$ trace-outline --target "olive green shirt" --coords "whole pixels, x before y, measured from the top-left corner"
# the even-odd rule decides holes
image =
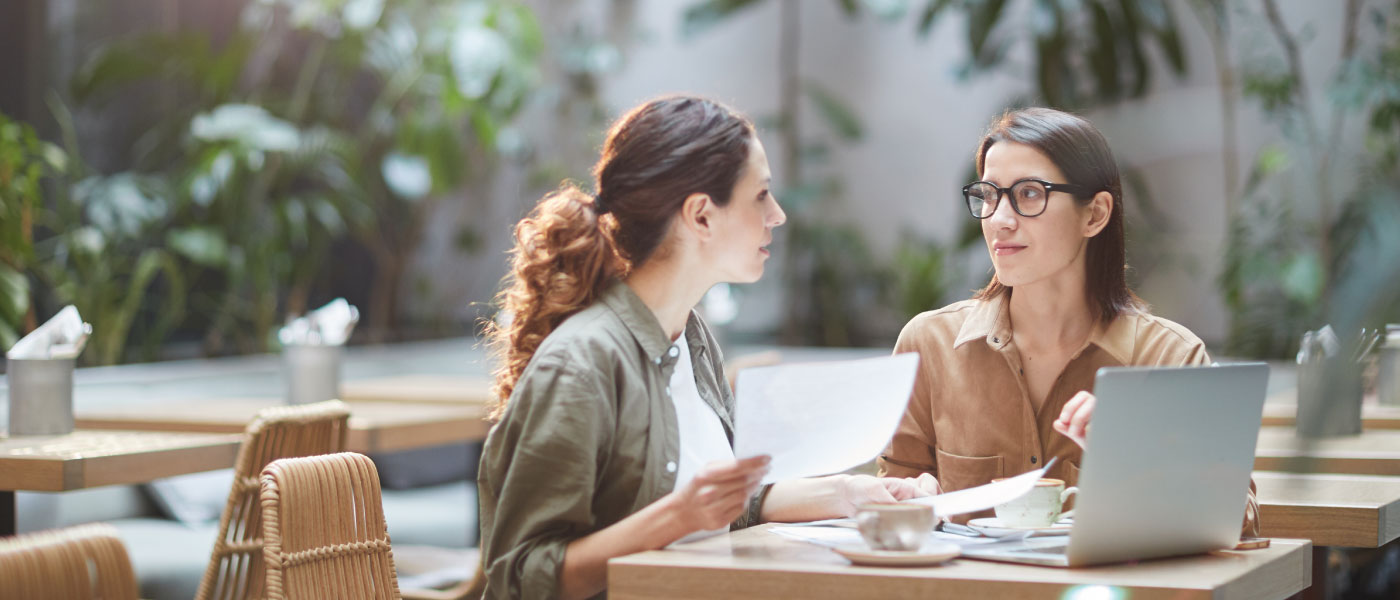
[[[679,427],[668,387],[676,361],[671,342],[653,313],[625,283],[612,284],[597,302],[565,320],[539,347],[517,383],[500,422],[493,427],[485,443],[478,479],[481,506],[482,560],[486,578],[485,598],[552,598],[558,596],[558,582],[567,543],[614,524],[673,491],[679,457]],[[734,431],[734,400],[723,373],[722,356],[710,328],[692,311],[685,328],[700,398],[715,410],[732,446]],[[767,486],[750,501],[749,510],[731,525],[736,529],[756,524]]]

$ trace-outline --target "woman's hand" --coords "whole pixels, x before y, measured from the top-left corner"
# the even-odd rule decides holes
[[[1053,428],[1058,432],[1070,438],[1083,449],[1086,443],[1090,422],[1096,401],[1095,396],[1087,391],[1080,391],[1067,402],[1058,418],[1053,424]]]
[[[914,485],[923,492],[925,496],[937,495],[942,493],[941,486],[936,477],[929,473],[924,472],[920,474],[917,478],[905,478],[906,481]]]
[[[687,532],[718,529],[727,526],[740,516],[746,507],[749,499],[759,488],[762,480],[769,470],[770,458],[767,454],[738,460],[713,462],[706,465],[693,479],[680,489],[671,493],[676,516],[684,525]]]
[[[911,479],[905,478],[875,477],[867,475],[850,475],[838,480],[840,484],[842,504],[837,511],[842,515],[848,517],[854,516],[861,505],[871,503],[887,504],[930,495]]]

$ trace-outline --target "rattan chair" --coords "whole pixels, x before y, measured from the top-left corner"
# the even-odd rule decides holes
[[[0,597],[33,600],[137,600],[138,587],[127,552],[113,527],[106,524],[89,524],[70,528],[46,531],[0,539]]]
[[[289,600],[335,598],[339,600],[383,600],[400,598],[393,558],[384,518],[378,473],[371,459],[356,452],[276,460],[263,470],[261,492],[266,573],[266,593],[268,600]]]
[[[235,464],[235,476],[209,563],[201,580],[196,600],[246,600],[263,598],[266,578],[264,572],[262,510],[260,504],[260,475],[267,465],[276,459],[336,453],[345,450],[350,410],[344,403],[335,400],[313,404],[274,407],[263,410],[248,427]]]

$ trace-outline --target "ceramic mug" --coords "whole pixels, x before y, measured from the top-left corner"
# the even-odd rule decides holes
[[[1077,493],[1077,487],[1065,488],[1064,481],[1057,479],[1041,478],[1031,491],[1017,499],[994,507],[996,515],[1003,526],[1024,528],[1049,527],[1063,517],[1072,516],[1073,510],[1062,513],[1063,503],[1071,496]]]
[[[866,504],[859,507],[855,519],[860,533],[871,549],[887,551],[916,551],[920,549],[932,530],[934,523],[934,515],[932,507],[916,504]]]

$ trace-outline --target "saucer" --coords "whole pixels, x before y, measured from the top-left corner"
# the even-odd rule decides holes
[[[1005,525],[996,517],[970,519],[966,525],[988,537],[1003,537],[1020,533],[1032,533],[1042,535],[1058,535],[1067,534],[1072,530],[1073,521],[1061,521],[1047,527],[1017,527]]]
[[[863,545],[848,545],[831,547],[831,550],[839,554],[854,564],[866,566],[897,566],[906,567],[929,566],[945,562],[960,555],[962,550],[956,543],[928,541],[919,551],[892,551],[872,550]]]

